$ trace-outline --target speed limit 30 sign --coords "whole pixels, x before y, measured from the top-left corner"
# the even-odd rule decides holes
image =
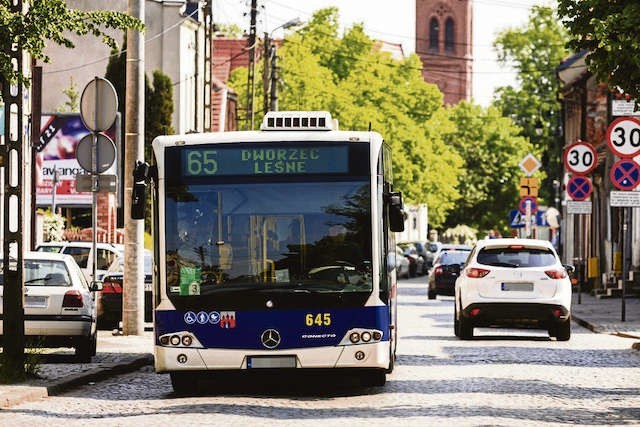
[[[567,170],[576,175],[588,175],[594,170],[597,164],[597,156],[596,151],[592,144],[582,141],[577,141],[566,148],[564,158],[564,163]]]
[[[630,158],[634,157],[640,153],[640,120],[633,117],[622,117],[613,121],[609,126],[607,132],[607,144],[613,153],[622,158]]]

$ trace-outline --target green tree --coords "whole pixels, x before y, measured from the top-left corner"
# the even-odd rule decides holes
[[[558,0],[558,12],[571,37],[569,46],[576,51],[588,50],[590,52],[586,59],[589,70],[602,82],[608,83],[611,88],[617,90],[618,88],[640,102],[640,31],[640,2],[631,0]]]
[[[80,94],[77,89],[77,85],[72,77],[70,77],[70,87],[61,91],[67,96],[67,100],[56,109],[57,112],[79,112],[80,106],[79,107],[80,98]]]
[[[459,224],[466,224],[476,229],[485,230],[498,228],[504,232],[508,230],[508,211],[516,207],[519,199],[519,179],[522,174],[517,163],[529,152],[538,153],[525,137],[520,135],[521,129],[513,123],[511,119],[502,116],[499,110],[493,107],[486,109],[464,101],[451,108],[452,120],[458,127],[447,137],[448,143],[455,148],[465,161],[464,168],[467,173],[457,186],[462,196],[448,216],[445,226],[454,227]]]
[[[64,0],[23,0],[28,6],[27,13],[16,13],[11,11],[9,1],[3,1],[0,5],[0,83],[11,83],[21,80],[28,81],[13,68],[10,57],[7,53],[14,43],[36,59],[49,63],[49,58],[44,51],[48,41],[70,48],[76,47],[67,35],[71,33],[83,36],[89,34],[100,38],[113,49],[118,45],[108,29],[134,29],[142,31],[144,27],[143,23],[125,13],[105,10],[89,11],[69,9]]]
[[[167,135],[175,132],[172,126],[172,116],[174,111],[173,92],[173,85],[169,76],[158,70],[154,70],[152,87],[147,85],[146,99],[145,102],[147,106],[145,113],[145,160],[151,162],[152,158],[151,145],[154,138],[160,135]]]
[[[554,68],[569,54],[565,46],[569,38],[551,8],[534,6],[531,11],[528,22],[522,27],[508,29],[500,33],[494,43],[500,63],[514,63],[518,71],[517,78],[520,88],[508,86],[497,89],[497,98],[493,103],[501,110],[503,115],[512,118],[516,124],[522,128],[521,135],[531,141],[539,155],[546,176],[541,185],[540,197],[547,202],[553,200],[554,194],[553,180],[559,178],[561,171],[562,143],[559,135],[561,106],[557,99],[559,92],[559,84],[556,78]]]

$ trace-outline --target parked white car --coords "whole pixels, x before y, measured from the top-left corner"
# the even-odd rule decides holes
[[[572,271],[573,266],[563,266],[551,243],[547,241],[530,239],[490,239],[479,241],[474,247],[460,276],[455,283],[454,333],[462,339],[473,339],[474,327],[513,327],[545,329],[559,341],[569,340],[571,333],[571,285],[568,273]]]
[[[93,266],[93,261],[92,242],[82,241],[62,241],[60,242],[48,242],[42,243],[37,246],[36,250],[40,252],[49,252],[69,254],[73,257],[83,272],[85,277],[88,282],[92,282]],[[97,279],[101,278],[106,272],[111,264],[119,257],[124,256],[124,247],[121,245],[116,245],[108,243],[96,243],[97,257],[96,267]]]
[[[395,256],[396,278],[410,278],[410,262],[406,257],[403,249],[396,245]]]
[[[74,347],[76,357],[82,362],[88,363],[96,353],[97,330],[96,325],[96,310],[92,293],[82,272],[72,257],[64,254],[40,252],[27,252],[24,256],[24,302],[25,336],[27,345],[42,347]],[[3,325],[0,320],[0,333],[3,337]],[[2,298],[0,298],[0,313],[2,310]],[[4,290],[0,285],[0,292]]]

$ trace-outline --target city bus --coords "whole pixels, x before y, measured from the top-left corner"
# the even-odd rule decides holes
[[[266,114],[260,130],[161,136],[152,142],[155,165],[137,164],[131,216],[138,219],[144,216],[144,187],[151,182],[154,247],[154,302],[155,368],[158,373],[169,373],[174,390],[179,393],[193,392],[197,379],[225,371],[287,370],[291,373],[324,369],[352,374],[367,386],[383,386],[394,365],[397,342],[395,251],[394,232],[404,230],[402,193],[393,190],[391,150],[377,132],[339,131],[329,112],[273,112]]]

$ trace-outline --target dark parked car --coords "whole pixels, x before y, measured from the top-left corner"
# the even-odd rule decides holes
[[[455,292],[455,280],[459,277],[462,266],[464,265],[470,252],[465,250],[442,250],[437,258],[428,278],[428,299],[435,299],[438,294],[443,295],[453,296]]]
[[[401,247],[404,252],[405,257],[409,260],[409,276],[413,277],[424,274],[424,261],[423,257],[419,255],[417,250],[413,243],[399,243],[398,246]]]
[[[102,329],[109,329],[118,327],[119,323],[122,319],[122,299],[124,267],[124,258],[118,257],[112,264],[102,278],[103,285],[99,297],[98,304],[98,326]],[[152,300],[152,252],[148,250],[144,250],[144,272],[145,276],[144,285],[144,318],[145,322],[151,322],[153,305]]]
[[[425,265],[426,268],[429,269],[432,267],[436,256],[438,252],[442,246],[442,243],[438,242],[426,242],[425,244],[426,254],[424,255]]]

